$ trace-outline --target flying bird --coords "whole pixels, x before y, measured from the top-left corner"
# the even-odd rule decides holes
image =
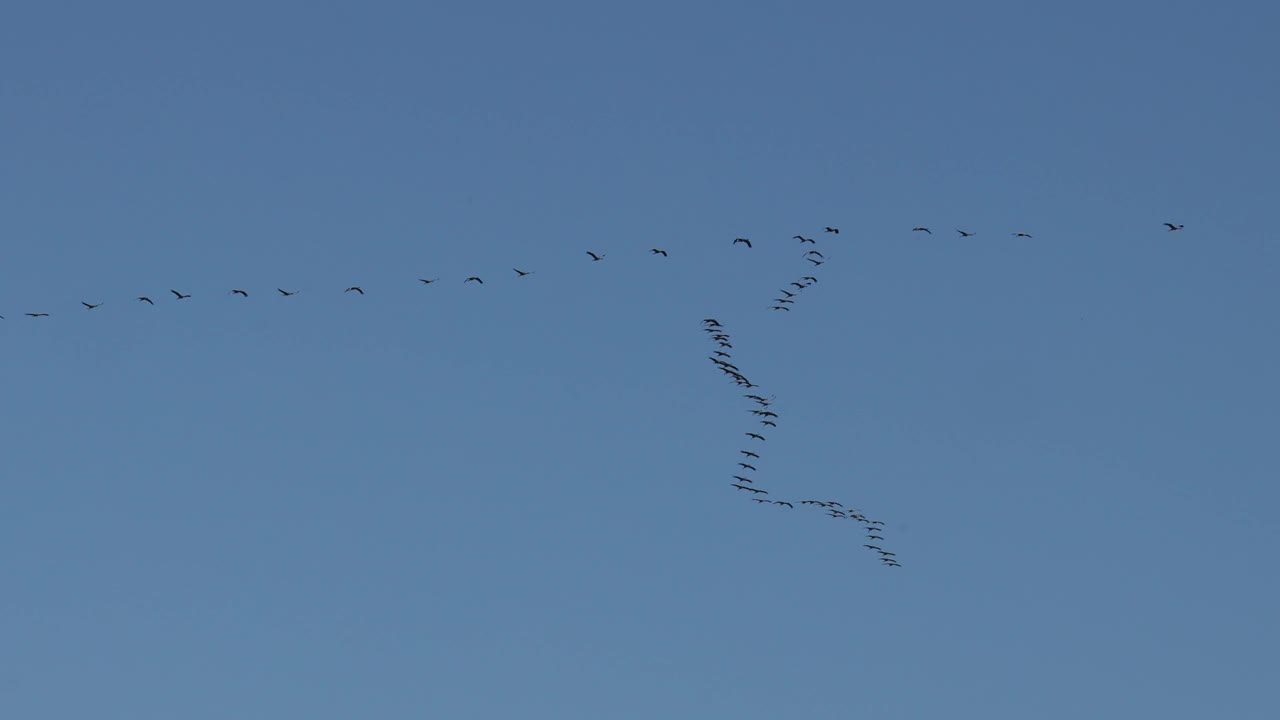
[[[752,501],[759,503],[770,503],[773,501],[768,500],[768,499],[756,498],[751,498]]]
[[[798,295],[785,290],[779,290],[786,298],[793,298]]]
[[[839,234],[840,231],[839,228],[827,226],[824,230],[825,232],[830,233]]]
[[[480,284],[483,284],[483,280],[476,276],[472,276],[464,279],[464,284],[474,281]]]
[[[350,292],[354,291],[359,293],[359,294],[363,295],[365,294],[362,288],[357,286],[352,286],[343,291],[345,292]]]
[[[651,254],[656,255],[660,255],[667,258],[668,254],[667,251],[658,248],[654,248],[650,250]]]
[[[912,229],[913,232],[922,231],[927,233],[931,235],[931,230],[927,227],[919,226]]]
[[[229,294],[235,294],[248,298],[248,293],[241,289],[234,289],[229,292]]]
[[[419,278],[419,281],[424,284],[430,284],[435,282],[439,280],[439,278],[429,279],[425,279]]]
[[[777,427],[777,424],[775,422],[768,420],[760,420],[760,424],[767,426],[773,427]]]
[[[739,475],[733,475],[732,477],[740,482],[751,484],[753,484],[753,480]]]
[[[728,353],[718,350],[713,352],[717,356],[727,358],[733,357]]]
[[[1023,232],[1012,233],[1012,236],[1017,237],[1030,238],[1034,237],[1031,234]]]
[[[881,540],[885,539],[881,536],[875,535],[867,535],[868,539],[875,540]]]
[[[818,281],[816,277],[810,276],[805,276],[800,279],[808,281],[811,283],[815,283]]]
[[[178,291],[170,289],[170,292],[175,295],[177,299],[181,300],[182,299],[186,299],[192,296],[188,294],[183,294]]]
[[[958,230],[957,228],[957,232],[963,237],[970,237],[976,234],[977,233],[962,231],[964,230]]]
[[[798,236],[793,236],[797,239],[802,243],[816,244],[816,241],[814,239],[801,236],[797,235]]]
[[[36,313],[25,313],[25,315],[31,317],[35,318],[42,317],[48,317],[49,315],[48,313],[38,312]]]
[[[776,305],[771,307],[771,309],[776,310],[784,310],[789,312],[790,308],[783,306],[778,306]]]
[[[144,296],[140,296],[135,299],[138,301],[146,302],[150,304],[154,305],[154,302],[148,297]]]
[[[513,268],[514,272],[516,272],[519,277],[523,277],[533,273],[530,271],[523,271],[517,268]]]
[[[296,295],[300,291],[287,291],[277,287],[277,291],[284,297],[292,296]]]
[[[1168,231],[1175,231],[1183,229],[1184,224],[1175,224],[1167,222],[1163,224],[1168,227]]]
[[[81,304],[90,310],[100,307],[102,303],[92,304],[82,301]]]
[[[756,471],[757,469],[756,467],[747,463],[739,462],[738,465],[743,468],[747,470]]]
[[[721,323],[717,320],[713,318],[707,318],[702,321],[703,325],[704,324],[717,327],[721,326]]]
[[[756,433],[751,432],[747,432],[745,435],[752,438],[757,439],[761,441],[765,441],[765,437]]]
[[[823,254],[815,250],[810,250],[805,253],[805,255],[814,255],[820,258],[826,258]]]
[[[599,255],[591,251],[587,251],[586,255],[587,253],[591,257],[593,261],[599,261],[603,259],[606,255]]]
[[[773,504],[786,506],[786,507],[794,509],[794,505],[792,503],[785,501],[773,501]]]
[[[758,454],[753,452],[744,450],[740,450],[739,452],[747,457],[755,459],[759,459],[760,457]]]
[[[817,260],[813,258],[804,258],[808,261],[812,263],[816,266],[819,266],[825,264],[825,260]]]
[[[737,244],[741,243],[744,244],[749,248],[753,248],[752,244],[750,240],[746,238],[735,238],[732,244]]]

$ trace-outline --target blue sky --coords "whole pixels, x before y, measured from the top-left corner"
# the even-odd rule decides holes
[[[806,718],[1275,718],[1280,595],[1276,428],[1280,399],[1274,206],[1280,11],[1269,3],[923,3],[799,3],[8,3],[0,17],[0,230],[5,240],[0,289],[0,712],[14,718]],[[753,418],[738,391],[711,368],[700,319],[717,316],[733,336],[733,361],[777,403],[756,478],[775,498],[835,498],[881,519],[904,568],[881,568],[855,526],[808,509],[754,505],[728,485]],[[795,233],[815,237],[830,261],[788,314],[769,311],[770,297],[806,269]]]

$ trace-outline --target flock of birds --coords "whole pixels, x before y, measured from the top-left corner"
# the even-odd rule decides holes
[[[792,510],[798,506],[818,509],[834,519],[855,521],[863,528],[867,542],[862,546],[875,553],[884,567],[902,567],[896,553],[884,548],[884,522],[870,518],[857,508],[848,508],[836,500],[807,499],[794,501],[773,497],[759,480],[757,465],[762,463],[762,455],[754,449],[740,449],[735,459],[736,469],[731,474],[730,486],[761,507],[767,506]],[[763,448],[768,439],[765,433],[778,427],[780,415],[772,409],[776,398],[760,393],[758,384],[751,381],[733,361],[731,351],[733,347],[731,336],[722,322],[715,318],[704,318],[701,327],[715,345],[709,358],[713,365],[737,387],[749,391],[741,396],[753,404],[747,411],[756,422],[752,429],[742,433],[752,448]],[[804,290],[818,282],[817,276],[804,275],[791,282],[788,286],[778,291],[782,297],[774,298],[772,309],[788,311]],[[814,248],[803,255],[804,260],[817,267],[827,262],[824,254]],[[795,235],[801,244],[817,244],[816,239]],[[753,247],[749,238],[735,238],[734,243]],[[839,234],[839,228],[826,227],[825,232]]]
[[[856,508],[846,508],[840,501],[811,499],[794,501],[775,498],[758,480],[756,466],[763,456],[754,449],[740,449],[730,486],[739,492],[746,493],[756,505],[792,509],[798,505],[820,509],[831,518],[858,522],[866,534],[865,548],[877,554],[880,561],[885,567],[901,567],[896,554],[884,548],[884,522],[872,519]],[[764,396],[733,361],[731,338],[724,325],[715,317],[702,320],[702,328],[716,345],[709,358],[716,369],[729,378],[735,386],[748,391],[743,397],[755,405],[747,410],[757,423],[744,433],[745,440],[756,448],[767,441],[766,432],[779,426],[779,415],[773,410],[774,398]],[[804,290],[818,282],[816,275],[806,274],[787,284],[772,301],[771,310],[789,312]],[[827,256],[816,247],[818,243],[814,238],[799,234],[792,237],[802,246],[810,245],[801,258],[809,264],[808,273],[828,263]],[[173,289],[168,291],[177,302],[192,299],[192,294]],[[241,288],[232,288],[226,294],[248,299],[251,293]],[[133,301],[153,306],[157,303],[150,295],[137,295]],[[99,310],[105,303],[81,301],[80,305],[88,311]],[[607,255],[593,251],[585,251],[591,262],[603,262]],[[666,249],[654,247],[648,251],[651,256],[664,258],[670,257]],[[365,296],[364,287],[352,284],[342,292]],[[736,237],[731,244],[754,248],[751,238]],[[517,280],[532,275],[534,271],[512,267]],[[301,291],[275,288],[281,298],[297,296]],[[473,275],[463,279],[462,284],[485,284],[481,277]],[[50,318],[50,312],[24,312],[28,318]],[[1185,225],[1165,222],[1168,232],[1183,230]],[[440,281],[439,277],[417,279],[422,285],[431,285]],[[929,226],[915,226],[912,231],[933,235]],[[976,232],[955,229],[962,238],[974,237]],[[822,232],[839,235],[839,228],[827,225]],[[1018,238],[1034,238],[1032,234],[1019,231],[1010,234]]]
[[[813,276],[807,275],[779,292],[783,297],[774,299],[773,311],[790,311],[797,292],[817,280]],[[805,252],[803,258],[815,268],[827,263],[827,257],[815,248]],[[194,295],[170,288],[169,293],[178,301],[191,299]],[[738,237],[732,240],[732,245],[742,245],[749,249],[755,247],[750,238]],[[300,295],[300,290],[287,290],[283,288],[275,288],[277,295],[286,298]],[[89,302],[82,299],[79,304],[90,311],[103,307],[104,302]],[[243,288],[232,288],[225,294],[248,298],[251,294]],[[148,295],[139,295],[133,301],[155,306],[157,301]],[[607,255],[593,251],[585,251],[592,262],[602,262]],[[48,318],[52,313],[45,311],[24,312],[28,318]],[[798,240],[801,245],[809,244],[816,245],[816,239],[795,234],[792,239]],[[667,250],[655,247],[648,250],[651,255],[664,258],[670,257]],[[481,277],[473,275],[463,279],[463,284],[474,283],[481,285],[486,283]],[[534,271],[512,268],[517,279],[533,275]],[[343,292],[364,295],[365,291],[362,287],[353,285],[346,288]],[[440,281],[440,277],[430,278],[418,278],[418,282],[424,285],[430,285]],[[1182,230],[1185,225],[1165,222],[1168,232]],[[932,229],[924,226],[915,226],[911,231],[932,234]],[[966,238],[976,236],[975,232],[957,229],[959,235]],[[839,227],[826,226],[823,232],[839,235]],[[1025,232],[1014,232],[1012,236],[1022,238],[1034,238],[1032,234]],[[5,320],[6,316],[0,313],[0,320]]]

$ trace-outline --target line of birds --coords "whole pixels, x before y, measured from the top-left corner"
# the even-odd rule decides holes
[[[862,524],[868,542],[863,546],[876,553],[882,564],[889,567],[902,567],[895,552],[883,549],[884,537],[884,521],[870,519],[858,509],[846,509],[840,501],[810,499],[795,501],[770,498],[770,492],[757,482],[758,463],[762,460],[762,455],[754,450],[740,449],[735,471],[730,476],[733,481],[728,484],[737,490],[749,493],[751,501],[759,505],[768,505],[792,509],[798,505],[823,509],[830,518],[850,519]],[[757,384],[750,382],[735,365],[730,362],[731,355],[723,349],[732,347],[729,334],[720,321],[715,318],[707,318],[702,321],[703,329],[718,348],[710,359],[723,372],[732,379],[733,383],[742,388],[759,388]],[[780,417],[772,408],[776,399],[756,393],[749,393],[742,396],[757,405],[749,410],[760,427],[744,432],[744,436],[754,442],[767,442],[764,428],[777,428]]]
[[[1164,224],[1169,232],[1182,230],[1186,225],[1166,222]],[[955,228],[955,232],[962,237],[973,237],[978,233]],[[1034,235],[1022,231],[1010,233],[1011,237],[1026,238],[1034,238]],[[922,232],[932,235],[932,231],[929,227],[923,226],[917,226],[912,228],[912,232]]]
[[[736,461],[737,469],[731,476],[731,488],[750,494],[749,500],[757,504],[793,509],[798,505],[823,509],[830,518],[850,519],[862,524],[867,540],[864,547],[875,553],[883,565],[890,567],[902,567],[895,552],[884,549],[884,522],[870,519],[858,509],[846,509],[839,501],[810,499],[795,501],[772,498],[768,490],[758,483],[757,467],[762,455],[754,450],[739,449],[740,456]],[[737,387],[748,390],[758,389],[759,385],[752,382],[732,360],[732,339],[721,321],[712,317],[702,319],[702,329],[716,345],[709,360]],[[772,408],[775,400],[758,392],[750,392],[742,396],[756,405],[746,411],[754,416],[757,424],[743,434],[751,445],[768,441],[765,432],[777,427],[780,417]],[[773,309],[789,310],[788,306],[806,288],[819,281],[816,276],[807,275],[790,284],[796,291],[782,290],[783,298],[775,298]],[[816,249],[805,254],[804,259],[818,266],[826,263],[826,257]],[[812,238],[797,235],[793,237],[802,243],[817,244]],[[751,247],[751,241],[746,238],[738,238],[733,242]],[[827,227],[826,232],[839,233],[837,228]]]
[[[783,297],[774,299],[773,310],[790,312],[795,296],[790,290],[782,290]],[[804,252],[803,258],[815,268],[824,265],[828,260],[827,256],[815,248]],[[800,291],[817,280],[813,276],[805,276],[790,285]],[[737,237],[731,243],[753,249],[754,245],[750,238]],[[170,288],[170,292],[178,301],[192,298],[192,294]],[[666,258],[670,255],[666,249],[655,247],[649,249],[649,255]],[[602,262],[607,256],[594,251],[585,251],[592,262]],[[518,279],[532,275],[535,271],[518,268],[511,268]],[[816,244],[815,238],[795,234],[792,239],[798,240],[801,244]],[[472,275],[465,278],[463,284],[474,283],[481,286],[486,282],[479,276]],[[276,292],[282,297],[297,296],[301,291],[276,288]],[[139,295],[133,300],[153,306],[157,303],[151,296]],[[45,311],[23,313],[28,318],[48,318],[51,314]],[[246,289],[233,288],[227,294],[248,298],[250,294]],[[366,290],[359,286],[349,286],[343,292],[364,295]],[[79,303],[88,310],[100,308],[104,302],[91,303],[83,300]],[[440,277],[430,278],[418,278],[418,282],[424,285],[430,285],[440,281]],[[1165,222],[1168,231],[1182,230],[1185,225]],[[838,235],[840,231],[839,227],[825,226],[823,232]],[[932,230],[925,226],[916,226],[911,231],[932,234]],[[957,229],[961,237],[973,237],[975,232]],[[1035,237],[1027,232],[1014,232],[1012,236],[1027,238]],[[0,315],[0,320],[6,319],[4,315]]]
[[[169,291],[177,301],[193,298],[192,294],[172,289]],[[156,300],[146,294],[134,297],[135,302],[145,303],[152,306],[156,306]],[[593,251],[585,251],[592,262],[599,262],[607,258],[606,254]],[[232,288],[227,294],[247,298],[251,295],[249,291],[241,288]],[[301,290],[287,290],[283,288],[276,288],[276,292],[282,297],[291,297],[299,294]],[[535,271],[518,268],[511,268],[518,279],[532,275]],[[481,277],[472,275],[465,278],[462,284],[475,283],[480,286],[486,283]],[[343,293],[356,293],[362,296],[366,294],[362,286],[352,286],[346,288]],[[661,248],[650,248],[649,253],[654,256],[669,257],[669,252]],[[80,304],[88,310],[93,310],[103,306],[103,302],[92,303],[81,300]],[[424,285],[431,285],[440,281],[439,277],[433,278],[418,278],[418,282]],[[50,317],[50,312],[27,312],[25,316],[35,318]],[[6,319],[4,315],[0,315],[0,320]]]

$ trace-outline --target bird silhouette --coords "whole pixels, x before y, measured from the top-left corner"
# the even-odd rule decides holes
[[[229,294],[234,294],[239,295],[243,297],[248,297],[248,293],[246,291],[239,289],[234,289],[229,292]]]
[[[179,291],[173,290],[171,288],[170,292],[175,295],[177,299],[181,300],[182,299],[186,299],[191,297],[191,295],[187,294],[180,293]]]
[[[140,296],[135,299],[139,301],[154,305],[154,302],[148,297],[144,296]]]
[[[473,281],[479,284],[483,284],[483,280],[476,276],[472,276],[464,279],[464,284],[468,283]]]
[[[775,422],[768,420],[760,420],[760,424],[767,426],[773,427],[777,427],[777,424]]]
[[[752,438],[757,439],[761,441],[765,441],[765,437],[756,433],[748,432],[744,434]]]
[[[284,297],[295,296],[300,291],[287,291],[277,287],[277,291]]]
[[[753,502],[762,503],[770,503],[773,501],[768,500],[768,499],[756,498],[750,498]]]
[[[651,254],[656,255],[660,255],[667,258],[668,254],[667,251],[658,248],[654,248],[650,250]]]
[[[591,251],[587,251],[586,255],[587,253],[591,257],[593,261],[599,261],[603,259],[606,255],[599,255]]]
[[[807,285],[797,282],[793,282],[789,284],[800,289],[803,289],[807,287]]]
[[[970,237],[976,234],[977,233],[968,232],[961,230],[957,230],[958,233],[963,237]]]
[[[350,292],[354,291],[360,293],[358,294],[364,295],[365,293],[361,287],[356,286],[352,286],[347,288],[344,292]]]
[[[777,298],[772,301],[779,304],[794,304],[795,302],[794,300],[783,298]]]
[[[754,480],[738,475],[732,475],[732,477],[740,482],[752,484]]]
[[[753,248],[752,244],[750,240],[746,238],[735,238],[732,244],[737,244],[741,243],[746,245],[749,248]]]
[[[813,255],[825,259],[824,255],[818,251],[814,250],[810,250],[805,253],[805,255]]]
[[[721,324],[717,319],[713,318],[707,318],[702,321],[703,325],[704,324],[717,327],[721,327]]]
[[[779,290],[786,298],[793,298],[797,296],[797,293],[792,293],[788,291],[784,290]]]
[[[897,553],[887,551],[879,550],[877,551],[883,556],[895,556],[896,554]]]
[[[430,284],[438,281],[440,279],[439,278],[427,279],[419,278],[419,282],[426,284]]]
[[[871,540],[881,540],[885,539],[881,536],[875,535],[868,535],[867,538]]]
[[[755,459],[759,459],[760,457],[758,454],[753,452],[744,450],[740,450],[739,452],[747,457]]]
[[[880,550],[879,546],[876,546],[868,544],[864,544],[863,547],[879,551]]]
[[[81,301],[81,304],[90,310],[100,307],[102,303],[95,304],[91,304],[87,302]]]
[[[25,315],[33,318],[44,317],[48,317],[50,314],[42,312],[38,312],[36,313],[25,313]]]
[[[785,506],[794,509],[794,505],[792,503],[785,501],[773,501],[773,504]]]
[[[788,313],[791,309],[787,307],[783,306],[772,306],[771,309],[776,310],[781,310],[788,311]]]
[[[801,236],[797,235],[798,236],[793,236],[797,239],[803,244],[804,243],[816,244],[816,241],[814,239]]]
[[[808,281],[811,283],[815,283],[818,281],[816,277],[812,276],[805,276],[800,279]]]
[[[912,229],[913,232],[922,231],[926,233],[932,235],[931,230],[927,227],[919,226]]]
[[[824,232],[838,234],[840,232],[839,228],[829,226],[824,228]]]
[[[738,465],[744,469],[754,471],[758,470],[756,467],[750,464],[742,462],[739,462]]]
[[[728,358],[733,357],[728,353],[722,351],[716,350],[718,351],[714,351],[715,355],[721,357]]]
[[[825,264],[825,260],[817,260],[813,258],[804,258],[808,261],[812,263],[816,266],[819,266]]]
[[[1163,224],[1168,227],[1168,231],[1175,231],[1183,229],[1184,224],[1175,224],[1167,222]]]
[[[533,273],[530,271],[523,271],[519,269],[513,268],[513,270],[517,273],[518,277],[523,277]]]
[[[1023,232],[1018,232],[1010,234],[1015,237],[1030,238],[1034,237],[1031,234]]]

